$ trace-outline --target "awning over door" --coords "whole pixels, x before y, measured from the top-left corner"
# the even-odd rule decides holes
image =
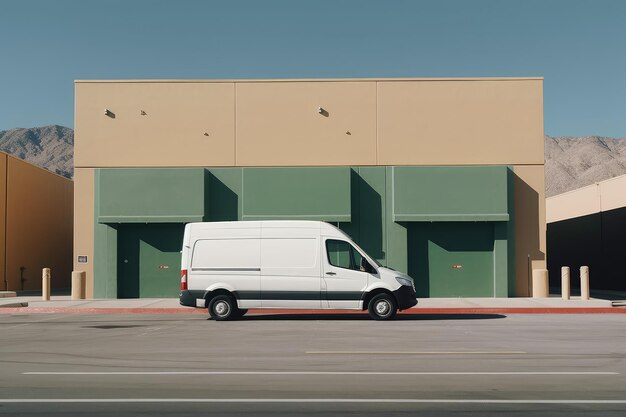
[[[98,223],[165,223],[202,221],[205,213],[205,174],[204,169],[181,169],[175,168],[153,169],[96,169],[96,214]]]
[[[300,220],[317,220],[335,222],[351,222],[351,169],[347,167],[300,167],[296,168],[243,168],[243,191],[242,220],[268,220],[277,219]]]
[[[510,217],[508,200],[509,188],[508,182],[509,170],[506,166],[478,166],[474,167],[392,167],[393,185],[393,221],[508,221]]]

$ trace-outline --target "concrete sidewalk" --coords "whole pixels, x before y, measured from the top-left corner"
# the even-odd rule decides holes
[[[597,299],[585,300],[575,297],[569,300],[563,300],[559,297],[544,298],[422,298],[416,307],[405,312],[412,314],[431,314],[514,313],[626,313],[626,308],[615,307],[610,300]],[[181,306],[177,298],[149,299],[101,299],[72,301],[69,296],[52,296],[50,301],[42,301],[40,297],[28,296],[30,297],[5,297],[0,299],[0,313],[28,312],[37,313],[94,313],[98,314],[117,313],[206,313],[206,309],[198,309]],[[273,310],[252,310],[249,314],[258,314],[329,313],[336,314],[350,312],[343,310]]]

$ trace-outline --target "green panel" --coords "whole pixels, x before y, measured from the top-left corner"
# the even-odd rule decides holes
[[[351,171],[349,167],[324,167],[314,168],[305,167],[301,168],[243,168],[243,189],[242,220],[282,219],[301,219],[320,220],[332,222],[351,222]]]
[[[117,294],[117,233],[116,226],[95,223],[94,244],[94,298],[116,298]]]
[[[387,248],[385,265],[402,272],[409,272],[408,263],[407,240],[407,228],[408,224],[395,222],[393,216],[393,203],[394,193],[390,190],[394,189],[393,178],[394,167],[386,167],[386,198],[385,202],[386,208],[385,215],[386,231],[386,246]]]
[[[112,225],[100,224],[97,222],[100,197],[98,175],[97,169],[94,181],[94,264],[94,298],[116,298],[117,292],[117,225]]]
[[[203,169],[100,169],[96,170],[96,180],[99,184],[99,205],[97,209],[99,223],[135,223],[158,222],[180,222],[203,221],[205,213],[205,173]]]
[[[441,223],[412,223],[409,227],[409,274],[415,279],[418,297],[494,297],[494,227],[491,223],[443,222]],[[505,250],[504,255],[505,264],[507,255]],[[506,273],[503,280],[506,284]]]
[[[126,224],[121,226],[118,236],[118,298],[150,298],[177,297],[180,280],[180,250],[182,246],[184,224]]]
[[[508,297],[508,290],[510,286],[508,281],[509,273],[508,267],[510,263],[509,260],[509,256],[507,234],[507,222],[493,222],[494,232],[494,272],[495,282],[494,297]],[[515,287],[513,282],[513,291]]]
[[[478,167],[393,167],[393,200],[394,208],[393,215],[395,221],[508,221],[508,168],[504,166],[482,166]]]

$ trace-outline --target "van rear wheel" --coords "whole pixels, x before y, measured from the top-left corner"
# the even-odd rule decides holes
[[[223,321],[228,320],[236,316],[236,312],[237,308],[233,299],[226,295],[219,295],[211,299],[208,309],[210,315],[214,320],[219,321]]]
[[[397,305],[395,300],[390,294],[383,293],[373,297],[370,301],[368,305],[368,310],[370,317],[376,320],[390,320],[394,318],[397,312]]]

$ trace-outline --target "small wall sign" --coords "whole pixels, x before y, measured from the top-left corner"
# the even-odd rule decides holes
[[[169,269],[169,266],[165,265],[161,265],[160,267],[159,265],[159,269]]]
[[[87,263],[88,261],[88,257],[84,255],[79,255],[77,261],[78,259],[78,263]]]

